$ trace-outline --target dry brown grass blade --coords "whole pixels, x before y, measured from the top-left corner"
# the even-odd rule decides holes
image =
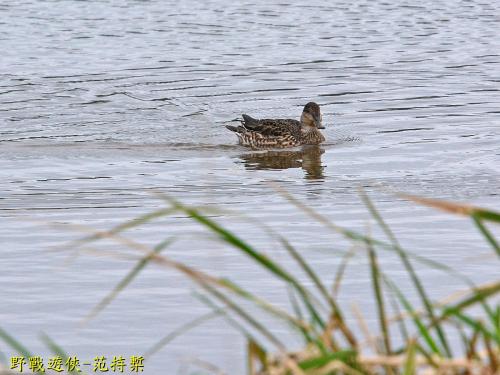
[[[490,367],[486,362],[479,360],[471,360],[467,358],[447,358],[433,357],[432,359],[435,363],[435,368],[430,367],[429,359],[421,355],[415,355],[413,358],[413,365],[416,369],[415,373],[436,375],[441,374],[489,374],[494,375],[497,373],[491,371]],[[407,353],[403,354],[386,356],[383,355],[363,356],[357,356],[357,362],[363,366],[365,372],[361,372],[351,367],[340,361],[332,361],[327,365],[306,373],[309,375],[325,375],[333,373],[358,375],[369,373],[379,373],[380,368],[403,369],[407,363],[408,359]],[[290,367],[290,363],[285,363],[286,358],[282,357],[262,375],[270,375],[299,374],[304,372],[299,368],[295,369],[302,372],[294,372]],[[295,353],[295,357],[304,359],[311,355],[306,349],[304,352]],[[292,362],[296,362],[296,359],[288,357]]]
[[[202,360],[198,358],[191,358],[187,357],[189,358],[184,358],[182,361],[189,363],[196,366],[197,367],[208,371],[213,374],[220,375],[226,375],[228,374],[212,363]]]
[[[130,239],[124,237],[119,234],[108,231],[99,231],[90,227],[82,225],[71,225],[52,223],[48,223],[57,227],[63,226],[79,232],[91,234],[98,234],[102,237],[118,243],[132,249],[140,252],[150,259],[151,261],[164,267],[176,269],[200,285],[208,284],[220,287],[231,292],[235,293],[235,286],[231,284],[227,280],[212,276],[187,266],[184,264],[170,259],[164,256],[158,254],[153,251],[147,246]],[[285,311],[266,301],[260,298],[253,297],[253,301],[262,308],[290,322],[307,330],[312,330],[311,326],[305,321],[297,319],[289,314]]]
[[[474,292],[471,288],[456,291],[449,295],[434,303],[433,306],[435,308],[442,308],[455,302],[457,302]],[[427,312],[422,309],[420,309],[411,314],[407,312],[403,312],[399,314],[394,315],[388,318],[388,323],[394,323],[398,321],[407,319],[415,317],[425,317]],[[478,291],[491,289],[498,285],[498,282],[489,282],[479,285],[474,288],[477,292]]]
[[[295,360],[293,359],[288,355],[287,355],[284,360],[284,364],[286,369],[290,371],[292,375],[306,375],[303,370],[299,367]]]
[[[453,203],[448,201],[441,200],[421,197],[402,193],[397,193],[398,196],[407,200],[409,200],[419,204],[439,209],[443,211],[455,214],[469,216],[480,210],[480,209],[471,205]]]
[[[338,360],[334,360],[327,365],[319,369],[311,371],[309,375],[325,375],[336,374],[357,375],[368,375],[353,368]]]
[[[353,303],[351,306],[351,309],[360,329],[363,334],[365,338],[365,343],[370,347],[373,352],[378,352],[377,343],[375,336],[371,332],[361,310],[357,304]]]
[[[245,319],[272,342],[273,342],[280,351],[284,351],[284,347],[282,343],[264,327],[247,315],[236,305],[220,293],[211,287],[218,287],[241,296],[241,290],[237,290],[237,287],[224,279],[218,278],[197,270],[186,265],[155,253],[147,246],[130,239],[122,237],[117,233],[97,231],[96,229],[80,225],[70,225],[70,228],[77,231],[93,234],[99,233],[102,238],[106,238],[132,249],[140,252],[149,258],[149,260],[159,265],[179,271],[204,289],[210,288],[211,292],[217,294],[219,298],[222,298],[223,302]],[[253,302],[270,312],[306,329],[311,329],[307,322],[301,321],[290,315],[286,311],[282,310],[260,298],[253,297]],[[54,225],[60,227],[60,225],[56,224]]]
[[[467,358],[455,358],[451,359],[434,357],[433,359],[438,365],[436,372],[448,370],[471,370],[484,368],[487,366],[481,362],[468,360]],[[360,363],[369,366],[389,366],[395,368],[400,368],[404,367],[407,358],[406,355],[383,356],[377,355],[379,356],[364,356],[359,358]],[[422,356],[416,356],[415,362],[417,367],[426,367],[429,363],[428,359]]]
[[[466,352],[466,356],[468,360],[472,360],[478,357],[477,350],[476,346],[479,338],[480,331],[476,329],[475,331],[474,329],[472,336],[468,342],[468,346]]]
[[[351,259],[356,253],[359,246],[358,244],[354,244],[347,253],[343,256],[340,264],[335,274],[335,279],[333,283],[332,290],[331,294],[333,299],[337,298],[339,294],[342,280],[348,265],[348,263]]]
[[[404,199],[423,205],[441,210],[450,213],[458,215],[469,216],[476,216],[474,215],[486,216],[490,215],[494,218],[500,215],[499,213],[480,207],[467,204],[459,203],[452,202],[443,200],[422,197],[409,194],[401,193],[396,193],[396,195]],[[497,220],[491,220],[494,222]]]
[[[334,331],[338,326],[338,321],[336,315],[333,313],[331,313],[326,326],[322,334],[321,335],[321,340],[325,346],[331,350],[335,351],[339,350],[339,346],[335,341],[333,337]]]
[[[486,353],[488,354],[490,369],[495,373],[500,372],[500,354],[498,348],[496,348],[492,347],[489,338],[483,335],[484,345],[485,343]]]

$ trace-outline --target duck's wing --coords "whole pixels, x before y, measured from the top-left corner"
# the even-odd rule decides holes
[[[264,136],[276,136],[295,135],[300,134],[301,125],[299,121],[291,119],[262,119],[258,120],[251,117],[247,115],[243,115],[243,119],[242,123],[245,128],[249,130],[254,131],[263,135]]]

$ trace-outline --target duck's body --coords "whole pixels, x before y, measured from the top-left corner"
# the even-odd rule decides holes
[[[289,119],[255,119],[247,115],[243,114],[242,125],[237,127],[231,126],[227,126],[228,129],[236,133],[240,144],[254,148],[281,148],[294,147],[302,145],[319,144],[326,140],[318,129],[322,129],[319,106],[315,103],[310,102],[305,106],[300,121]]]

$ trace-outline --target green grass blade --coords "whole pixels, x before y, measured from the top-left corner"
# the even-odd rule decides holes
[[[305,330],[311,334],[318,335],[316,331],[302,319],[297,319],[292,316],[285,311],[280,309],[259,297],[244,289],[227,279],[219,279],[222,287],[223,286],[235,294],[251,302],[260,307],[265,311],[288,323],[295,329],[297,329],[301,332]]]
[[[412,375],[416,374],[416,345],[413,341],[409,343],[407,352],[406,357],[406,361],[404,366],[403,375]]]
[[[307,324],[303,322],[298,322],[291,316],[278,308],[240,288],[226,279],[217,278],[192,268],[182,263],[177,262],[164,256],[160,256],[152,252],[147,254],[151,256],[151,260],[165,267],[174,269],[187,277],[201,287],[210,291],[213,296],[213,287],[221,287],[226,290],[248,299],[260,306],[275,314],[283,319],[288,319],[289,322],[309,328]],[[227,303],[227,298],[223,298],[223,302]],[[267,331],[266,332],[267,336],[271,337]],[[220,294],[216,296],[220,298]],[[275,344],[278,341],[274,340]]]
[[[244,298],[252,302],[261,308],[289,324],[294,329],[302,334],[303,338],[309,338],[311,343],[317,346],[320,351],[326,352],[327,350],[320,338],[320,334],[315,330],[314,326],[309,325],[303,320],[297,320],[290,315],[249,292],[241,288],[227,279],[221,279],[221,285],[225,286],[226,288],[239,296]],[[304,331],[307,332],[307,337],[304,335]]]
[[[222,240],[241,251],[253,259],[263,267],[281,279],[294,287],[300,295],[312,316],[313,320],[324,330],[325,324],[319,313],[311,302],[309,293],[293,276],[265,255],[256,251],[244,241],[209,218],[201,214],[195,209],[187,207],[172,199],[167,197],[174,207],[183,212],[196,221],[208,228],[215,233],[219,235]]]
[[[500,341],[500,304],[499,304],[494,312],[494,315],[492,315],[492,326],[495,328],[497,337],[498,337],[498,341]]]
[[[439,369],[439,364],[435,361],[436,357],[422,347],[418,342],[413,340],[413,342],[415,342],[416,351],[422,355],[426,360],[426,363],[431,366],[435,369]]]
[[[223,308],[200,316],[186,323],[169,333],[158,341],[143,353],[144,358],[148,358],[152,356],[166,346],[171,342],[178,337],[208,321],[224,314]]]
[[[495,211],[488,210],[482,209],[478,209],[475,211],[475,215],[481,219],[497,223],[500,223],[500,213]]]
[[[329,293],[317,275],[293,246],[282,236],[278,236],[279,240],[295,261],[299,264],[302,269],[308,276],[329,305],[335,318],[340,330],[351,345],[356,347],[357,343],[354,335],[345,323],[341,309]]]
[[[355,363],[357,354],[355,351],[347,350],[337,352],[319,356],[299,362],[299,367],[303,370],[311,370],[318,369],[328,364],[333,361],[339,361],[343,362],[349,366],[352,366],[353,363]]]
[[[257,343],[257,340],[254,335],[253,335],[242,325],[234,319],[226,312],[224,308],[218,306],[206,295],[199,293],[195,292],[194,297],[200,301],[214,312],[221,312],[223,317],[228,323],[230,325],[236,330],[242,334],[247,340],[251,340]]]
[[[371,214],[382,228],[393,245],[412,281],[422,301],[427,312],[431,319],[435,319],[436,317],[432,304],[419,278],[406,253],[390,228],[384,220],[368,196],[363,192],[361,192],[362,199]],[[451,357],[451,352],[444,330],[441,329],[440,325],[436,325],[435,328],[440,341],[448,357]]]
[[[500,316],[497,315],[497,312],[500,311],[500,305],[496,306],[498,307],[498,311],[491,307],[490,306],[487,300],[483,299],[480,303],[484,311],[487,318],[486,322],[484,323],[491,323],[492,332],[495,336],[497,338],[493,341],[500,342]]]
[[[452,315],[461,321],[475,330],[481,332],[484,336],[496,341],[497,345],[500,346],[500,341],[498,337],[496,336],[494,332],[490,332],[489,330],[485,328],[481,321],[478,320],[470,316],[466,315],[459,311],[455,311],[451,313],[453,314]]]
[[[480,331],[486,336],[492,339],[500,346],[500,319],[488,305],[486,299],[496,296],[500,293],[500,282],[496,282],[482,287],[477,287],[471,290],[471,295],[451,306],[446,306],[443,310],[441,317],[433,324],[439,324],[440,321],[443,321],[450,317],[454,317],[458,319],[471,327],[475,330]],[[485,311],[487,317],[489,317],[492,322],[492,331],[487,330],[482,322],[464,314],[462,311],[477,304],[481,304],[481,305]]]
[[[372,280],[377,307],[380,329],[381,329],[384,345],[386,355],[391,355],[390,333],[387,322],[383,292],[382,288],[380,284],[380,273],[375,250],[372,246],[368,246],[368,250]]]
[[[386,250],[396,252],[401,251],[393,244],[375,239],[337,225],[333,223],[327,218],[314,210],[310,207],[304,204],[282,189],[278,190],[287,200],[312,218],[333,231],[342,235],[346,238],[362,245],[368,244]],[[410,259],[417,261],[422,264],[447,273],[456,278],[467,283],[470,283],[468,279],[452,268],[442,263],[405,251],[405,255]]]
[[[349,262],[351,258],[355,255],[355,252],[356,251],[352,250],[343,255],[340,263],[335,273],[335,277],[332,288],[332,297],[336,299],[340,291],[341,283]]]
[[[69,357],[69,355],[57,344],[46,334],[42,332],[40,335],[41,339],[53,353],[62,358],[64,363]],[[70,374],[77,375],[85,374],[85,372],[77,371],[71,371]]]
[[[398,324],[401,337],[403,342],[406,343],[409,341],[409,335],[407,327],[404,319],[398,319]],[[388,293],[390,303],[391,303],[392,308],[397,316],[402,316],[402,313],[399,305],[394,297],[392,293]]]
[[[29,350],[18,341],[12,336],[7,333],[6,331],[1,328],[0,329],[0,338],[13,349],[18,353],[23,355],[23,356],[27,358],[32,357],[32,355]]]
[[[325,300],[335,309],[337,308],[335,303],[330,296],[327,290],[323,284],[320,279],[311,267],[307,263],[304,259],[298,252],[291,244],[291,243],[281,236],[277,236],[280,242],[290,255],[299,265],[304,272],[311,280]]]
[[[301,308],[296,296],[295,297],[294,289],[288,288],[289,299],[296,318],[300,321],[304,321],[304,316],[302,312]],[[303,327],[299,327],[299,329],[305,342],[305,343],[310,344],[314,341],[311,336],[308,330]]]
[[[448,315],[453,314],[458,311],[460,311],[470,307],[478,303],[481,303],[487,299],[500,293],[500,281],[499,281],[481,287],[477,287],[471,290],[471,295],[463,299],[457,303],[452,306],[448,306],[443,309],[442,318],[446,318]]]
[[[77,248],[85,244],[119,234],[119,233],[124,231],[147,223],[157,218],[170,215],[176,211],[176,209],[169,207],[169,208],[157,210],[137,217],[118,225],[107,231],[100,231],[76,240],[66,245],[66,247],[71,248]]]
[[[25,357],[25,358],[27,362],[30,357],[32,357],[32,355],[29,350],[18,341],[12,336],[7,333],[6,331],[1,328],[0,329],[0,338],[13,349],[18,353]],[[40,372],[36,372],[38,375],[43,374],[45,373],[38,371]]]
[[[493,236],[483,223],[481,217],[476,214],[476,215],[471,216],[474,222],[480,231],[489,243],[493,248],[498,256],[500,256],[500,246]]]
[[[408,313],[410,314],[415,325],[420,335],[428,345],[430,349],[434,354],[441,355],[441,352],[439,348],[428,329],[425,325],[421,320],[413,307],[396,285],[390,281],[387,277],[384,277],[384,282],[394,291],[400,302]]]
[[[285,352],[285,347],[282,342],[263,325],[240,307],[224,294],[212,285],[220,286],[219,287],[225,284],[218,279],[212,278],[207,275],[181,264],[177,264],[175,268],[183,273],[204,290],[225,305],[243,320],[245,321],[257,331],[259,332],[278,348],[281,352]],[[247,337],[251,337],[249,334]]]
[[[174,239],[173,238],[169,238],[155,246],[152,252],[143,257],[127,275],[117,284],[113,290],[100,301],[84,319],[84,322],[86,322],[98,315],[101,311],[115,299],[119,293],[123,291],[130,283],[148,263],[152,260],[154,256],[158,254],[173,243]]]
[[[238,288],[227,280],[216,278],[178,262],[177,262],[153,252],[147,255],[150,255],[152,260],[159,264],[179,271],[205,290],[227,305],[229,307],[236,313],[270,340],[274,344],[280,348],[283,348],[283,344],[268,330],[239,307],[223,294],[214,288],[214,286],[221,287],[234,293],[237,292],[242,296],[249,296],[243,289]],[[157,248],[159,252],[162,248],[161,243]]]
[[[259,332],[277,347],[280,351],[285,352],[286,348],[284,344],[262,324],[258,320],[254,319],[251,315],[246,312],[239,306],[222,293],[208,284],[200,284],[200,286],[217,299],[223,303],[249,324],[255,329]]]
[[[57,344],[46,334],[42,332],[40,335],[41,340],[43,341],[52,352],[53,353],[61,357],[61,358],[66,359],[69,357],[65,351]]]
[[[465,353],[465,357],[470,360],[470,359],[475,358],[476,354],[475,349],[475,344],[478,331],[473,331],[470,337],[467,336],[464,325],[460,324],[457,322],[455,325],[459,333],[461,340],[463,348],[463,352]]]
[[[256,251],[249,245],[245,242],[210,219],[202,215],[195,210],[184,206],[179,203],[175,203],[177,208],[185,213],[192,218],[216,233],[226,242],[241,250],[276,275],[289,283],[294,284],[294,278],[266,256]]]

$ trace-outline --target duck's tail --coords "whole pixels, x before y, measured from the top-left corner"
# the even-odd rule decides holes
[[[236,126],[238,127],[228,125],[225,127],[229,130],[238,134],[242,134],[244,133],[246,129],[242,126]]]

